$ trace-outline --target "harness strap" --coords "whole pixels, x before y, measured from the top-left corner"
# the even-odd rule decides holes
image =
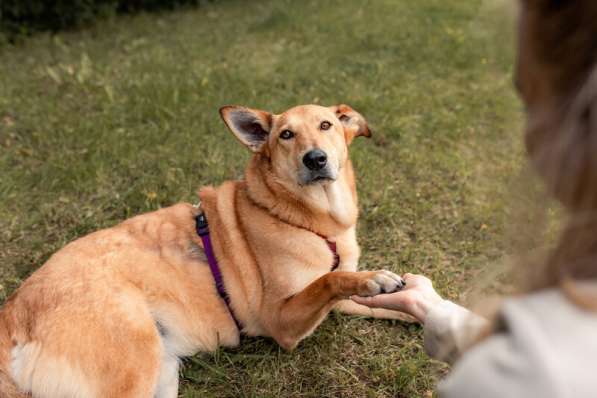
[[[212,275],[214,279],[218,293],[225,303],[239,331],[242,331],[242,326],[235,315],[230,303],[230,298],[225,288],[221,271],[216,258],[214,254],[209,232],[209,228],[206,216],[202,211],[200,214],[196,216],[196,230],[202,241],[204,249]]]
[[[337,269],[340,263],[340,257],[337,251],[337,247],[336,242],[330,241],[322,235],[316,234],[325,240],[328,246],[334,257],[334,261],[332,266],[331,271],[333,271]]]
[[[201,238],[210,270],[214,279],[217,291],[219,295],[225,303],[239,331],[242,330],[242,325],[235,315],[230,303],[230,298],[225,288],[221,271],[214,253],[211,242],[207,218],[204,212],[202,212],[196,216],[196,232]],[[320,237],[325,240],[334,257],[334,261],[331,270],[332,271],[336,270],[340,263],[340,257],[337,251],[337,247],[336,242],[331,241],[322,235],[315,233]]]

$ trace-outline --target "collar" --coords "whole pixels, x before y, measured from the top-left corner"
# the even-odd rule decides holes
[[[330,272],[335,271],[338,267],[340,263],[340,257],[337,251],[337,245],[335,241],[331,241],[325,236],[306,227],[292,223],[286,220],[281,218],[278,215],[271,213],[267,207],[259,203],[255,200],[248,194],[247,196],[250,202],[257,207],[268,213],[271,216],[277,219],[281,222],[290,226],[308,231],[316,235],[325,240],[325,241],[333,255],[333,262],[331,267]]]
[[[314,233],[320,237],[325,240],[329,248],[332,253],[334,258],[332,266],[330,272],[331,272],[335,271],[338,267],[340,263],[340,257],[337,251],[337,246],[336,242],[332,241],[331,241],[324,236],[309,230],[309,231]]]

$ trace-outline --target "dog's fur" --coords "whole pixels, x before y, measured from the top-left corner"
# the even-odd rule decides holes
[[[218,295],[193,221],[199,210],[189,204],[179,204],[134,218],[76,240],[57,252],[17,290],[0,311],[0,397],[24,396],[19,391],[38,397],[176,397],[178,388],[178,357],[238,344],[240,334],[224,301]],[[348,146],[355,137],[371,135],[364,118],[347,106],[324,107],[309,105],[296,107],[278,115],[242,107],[223,107],[220,113],[228,126],[254,152],[243,181],[229,181],[217,188],[209,187],[200,190],[201,207],[208,217],[214,249],[234,311],[247,335],[272,336],[283,348],[292,349],[302,339],[310,334],[334,306],[345,312],[403,320],[403,313],[368,309],[346,299],[352,295],[373,295],[398,289],[402,283],[398,276],[386,271],[356,272],[359,253],[355,232],[357,201],[353,170],[348,155]],[[314,173],[303,165],[305,154],[316,147],[327,154],[327,165]],[[338,270],[330,272],[334,256],[320,234],[336,242],[341,261]],[[280,138],[280,132],[288,130],[295,134],[289,139]]]

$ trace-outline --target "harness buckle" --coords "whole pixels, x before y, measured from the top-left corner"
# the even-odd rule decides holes
[[[208,222],[206,217],[204,213],[203,212],[196,216],[196,230],[198,235],[200,236],[204,236],[208,234],[209,233]]]

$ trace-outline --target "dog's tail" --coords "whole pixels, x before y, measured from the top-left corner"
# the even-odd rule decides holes
[[[28,398],[31,396],[20,391],[10,375],[8,369],[10,358],[11,342],[10,333],[6,319],[7,308],[6,307],[0,310],[0,398]]]
[[[5,398],[27,398],[31,396],[20,392],[18,388],[15,384],[11,378],[5,371],[5,370],[0,368],[0,397]]]

